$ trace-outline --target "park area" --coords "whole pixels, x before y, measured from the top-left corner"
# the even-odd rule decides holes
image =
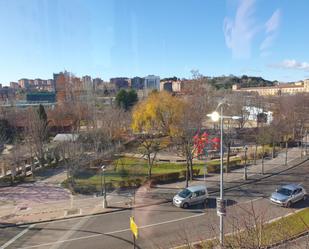
[[[112,162],[104,173],[107,189],[123,188],[130,187],[137,187],[148,181],[148,168],[147,161],[141,158],[127,157],[119,157]],[[177,181],[184,180],[186,176],[186,162],[158,162],[153,166],[151,182],[152,184],[173,182]],[[102,187],[103,175],[101,170],[88,168],[77,173],[74,180],[74,191],[79,193],[88,194],[101,191]],[[220,162],[219,158],[205,162],[200,160],[193,163],[193,176],[196,178],[204,176],[204,171],[206,168],[206,174],[219,172]],[[235,168],[241,165],[241,161],[239,157],[232,157],[230,161],[230,169]]]

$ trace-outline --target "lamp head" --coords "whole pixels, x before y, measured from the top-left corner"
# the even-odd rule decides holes
[[[220,118],[220,116],[218,112],[216,111],[214,111],[214,112],[208,115],[212,120],[212,121],[217,122]]]
[[[238,116],[232,116],[233,121],[234,120],[238,120],[243,118],[239,116]]]

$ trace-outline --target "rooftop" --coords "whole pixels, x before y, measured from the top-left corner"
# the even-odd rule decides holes
[[[296,189],[299,185],[300,184],[291,183],[293,184],[290,184],[282,186],[284,188],[288,189],[292,191]]]
[[[197,185],[195,186],[191,186],[186,189],[191,190],[189,191],[194,192],[198,190],[204,189],[207,187],[204,185]]]

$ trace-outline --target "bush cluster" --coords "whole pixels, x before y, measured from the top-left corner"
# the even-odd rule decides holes
[[[106,188],[107,191],[111,191],[117,188],[121,188],[120,189],[124,188],[135,187],[139,187],[141,186],[143,182],[141,179],[137,178],[135,179],[131,179],[119,181],[116,181],[108,182],[105,184]],[[99,185],[91,184],[87,184],[89,185],[78,185],[74,186],[74,192],[76,193],[88,195],[90,194],[99,193],[102,191],[100,183]]]
[[[210,173],[219,173],[220,171],[220,164],[209,164],[211,165],[207,165],[207,172]],[[229,170],[232,170],[238,168],[241,161],[240,159],[238,160],[230,161],[229,166]],[[226,166],[226,162],[225,161],[224,166]]]

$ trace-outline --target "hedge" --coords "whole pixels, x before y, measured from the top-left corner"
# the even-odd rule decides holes
[[[164,183],[172,182],[175,181],[186,178],[186,174],[187,172],[188,171],[184,170],[180,172],[176,172],[168,173],[164,174],[154,175],[151,180],[151,184]],[[198,175],[199,177],[200,170],[201,169],[193,169],[193,176],[197,177]]]
[[[207,170],[207,173],[219,173],[220,171],[220,164],[211,164],[206,166]],[[239,165],[241,161],[240,159],[238,160],[236,160],[230,161],[229,166],[229,170],[232,170],[237,168],[241,165]],[[226,167],[226,162],[224,162],[224,167]]]
[[[121,181],[114,181],[105,183],[106,190],[109,191],[113,190],[117,188],[139,187],[142,185],[142,180],[138,178],[134,179],[130,179]],[[101,186],[101,185],[90,184],[88,185],[78,185],[74,186],[74,191],[75,193],[86,194],[92,194],[97,193],[102,191]]]

